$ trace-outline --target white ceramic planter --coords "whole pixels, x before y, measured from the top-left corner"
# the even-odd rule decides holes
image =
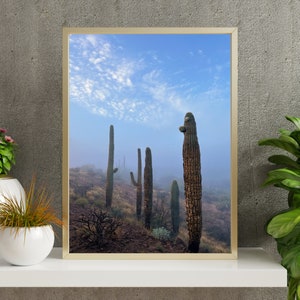
[[[53,229],[51,225],[46,225],[48,226],[33,227],[25,229],[20,227],[16,233],[16,228],[5,228],[0,230],[0,256],[5,260],[10,263],[14,265],[33,265],[41,262],[48,256],[52,249],[54,244],[54,233]]]
[[[22,186],[19,181],[15,178],[9,177],[0,177],[0,202],[4,202],[5,201],[5,197],[10,198],[16,199],[19,204],[22,199],[26,200],[25,199],[25,192]]]

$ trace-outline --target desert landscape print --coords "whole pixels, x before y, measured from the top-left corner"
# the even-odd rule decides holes
[[[69,72],[69,163],[69,253],[231,253],[231,48],[230,34],[78,34],[69,34],[68,68]]]

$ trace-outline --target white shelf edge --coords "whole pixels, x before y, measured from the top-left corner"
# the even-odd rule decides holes
[[[78,260],[62,259],[62,248],[54,248],[48,258],[43,262],[37,265],[24,267],[9,265],[0,258],[0,287],[287,287],[287,271],[261,248],[239,248],[237,260],[163,260]]]

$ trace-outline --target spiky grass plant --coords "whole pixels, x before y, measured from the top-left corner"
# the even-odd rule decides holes
[[[18,232],[18,228],[23,228],[28,229],[32,227],[36,227],[40,226],[51,225],[62,226],[62,222],[56,215],[55,211],[51,205],[52,197],[49,195],[44,187],[40,188],[36,191],[36,180],[37,179],[33,178],[30,185],[28,192],[26,192],[26,197],[19,202],[15,197],[5,196],[4,195],[5,201],[0,204],[0,230],[8,227],[13,228]]]

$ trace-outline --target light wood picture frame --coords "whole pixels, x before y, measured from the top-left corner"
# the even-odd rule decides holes
[[[237,259],[237,84],[238,68],[237,28],[201,28],[63,28],[63,212],[63,258],[73,259]]]

